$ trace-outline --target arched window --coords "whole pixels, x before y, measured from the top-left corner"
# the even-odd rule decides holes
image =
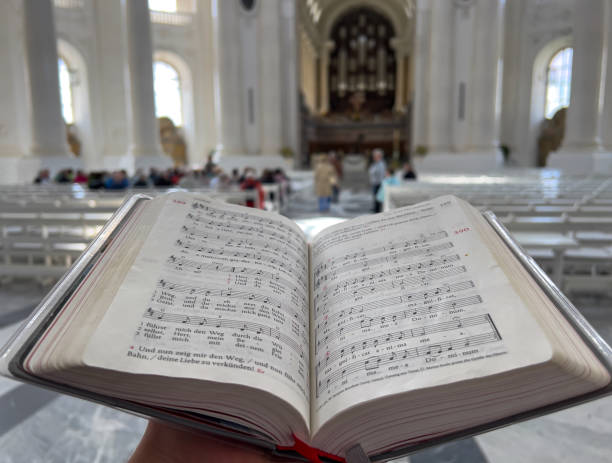
[[[550,119],[560,109],[569,105],[570,101],[573,48],[567,47],[557,52],[551,59],[547,67],[546,86],[545,117]]]
[[[71,73],[67,64],[63,57],[58,57],[58,67],[61,103],[62,109],[62,113],[64,120],[67,124],[74,124],[74,112],[73,97]]]
[[[183,119],[181,99],[181,84],[178,72],[173,66],[164,61],[154,61],[154,85],[156,112],[157,117],[169,117],[175,125],[179,127],[183,125]]]

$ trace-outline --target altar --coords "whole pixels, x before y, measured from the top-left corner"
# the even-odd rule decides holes
[[[407,157],[410,144],[409,133],[409,111],[405,113],[371,116],[356,114],[352,117],[348,115],[331,115],[326,117],[316,116],[306,116],[303,121],[304,127],[303,135],[305,140],[306,150],[306,163],[310,165],[310,156],[315,153],[334,151],[340,155],[352,153],[362,154],[369,158],[369,155],[374,148],[383,148],[387,159],[403,160]]]

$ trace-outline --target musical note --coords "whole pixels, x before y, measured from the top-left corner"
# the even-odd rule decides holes
[[[332,369],[330,373],[322,376],[318,374],[318,378],[324,378],[327,387],[346,376],[352,374],[362,371],[369,371],[376,370],[385,365],[431,355],[436,356],[440,355],[444,351],[461,349],[500,341],[494,331],[484,333],[435,344],[422,346],[404,350],[400,356],[396,353],[388,354],[383,354],[352,362],[343,368],[343,372]],[[318,397],[320,395],[322,382],[320,379],[315,383],[318,385],[316,393]],[[333,354],[330,354],[330,362]],[[318,367],[314,370],[318,371]]]

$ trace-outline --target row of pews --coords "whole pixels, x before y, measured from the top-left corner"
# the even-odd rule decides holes
[[[16,277],[32,277],[45,281],[52,281],[63,275],[126,198],[135,193],[155,196],[169,190],[140,189],[117,192],[84,189],[78,185],[37,185],[17,186],[0,186],[0,279],[8,279]],[[230,203],[244,205],[251,200],[259,207],[259,195],[253,190],[241,190],[219,191],[200,189],[197,191],[210,197]],[[279,185],[264,185],[265,199],[265,209],[281,212],[281,194]]]
[[[479,209],[493,211],[509,230],[517,241],[550,275],[561,288],[570,293],[612,295],[612,178],[594,175],[588,176],[565,175],[555,171],[521,171],[513,175],[486,176],[474,175],[441,175],[421,176],[418,182],[411,182],[385,189],[385,211],[413,204],[446,194],[452,194],[466,200]]]

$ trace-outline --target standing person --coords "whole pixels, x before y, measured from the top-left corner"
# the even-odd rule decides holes
[[[380,187],[376,195],[376,201],[382,205],[384,203],[385,191],[388,186],[394,186],[401,185],[400,180],[395,176],[392,168],[387,168],[385,172],[385,177],[381,183]]]
[[[206,176],[211,177],[214,175],[214,169],[216,166],[216,164],[213,159],[213,155],[212,153],[208,155],[207,161],[203,169],[203,172]]]
[[[231,179],[231,183],[235,185],[240,185],[241,181],[241,177],[238,168],[233,168],[232,171]]]
[[[320,159],[315,168],[315,193],[318,198],[318,204],[319,212],[328,212],[330,208],[331,198],[333,191],[333,186],[336,182],[335,170],[328,157],[324,157]]]
[[[382,203],[377,200],[377,194],[381,184],[385,176],[386,164],[383,158],[384,156],[382,149],[377,148],[373,150],[373,161],[369,169],[369,178],[372,189],[374,202],[374,212],[381,212],[382,208]]]
[[[240,186],[241,190],[256,190],[259,204],[259,208],[263,209],[264,207],[265,193],[262,186],[261,182],[256,178],[256,174],[255,169],[248,167],[244,171],[244,179]],[[256,203],[253,199],[249,199],[245,202],[247,207],[257,207]]]
[[[338,157],[334,151],[331,151],[329,155],[330,162],[335,169],[336,179],[336,183],[332,186],[333,190],[332,201],[334,203],[338,203],[339,199],[340,189],[340,183],[342,179],[343,175],[342,165],[341,161]]]

